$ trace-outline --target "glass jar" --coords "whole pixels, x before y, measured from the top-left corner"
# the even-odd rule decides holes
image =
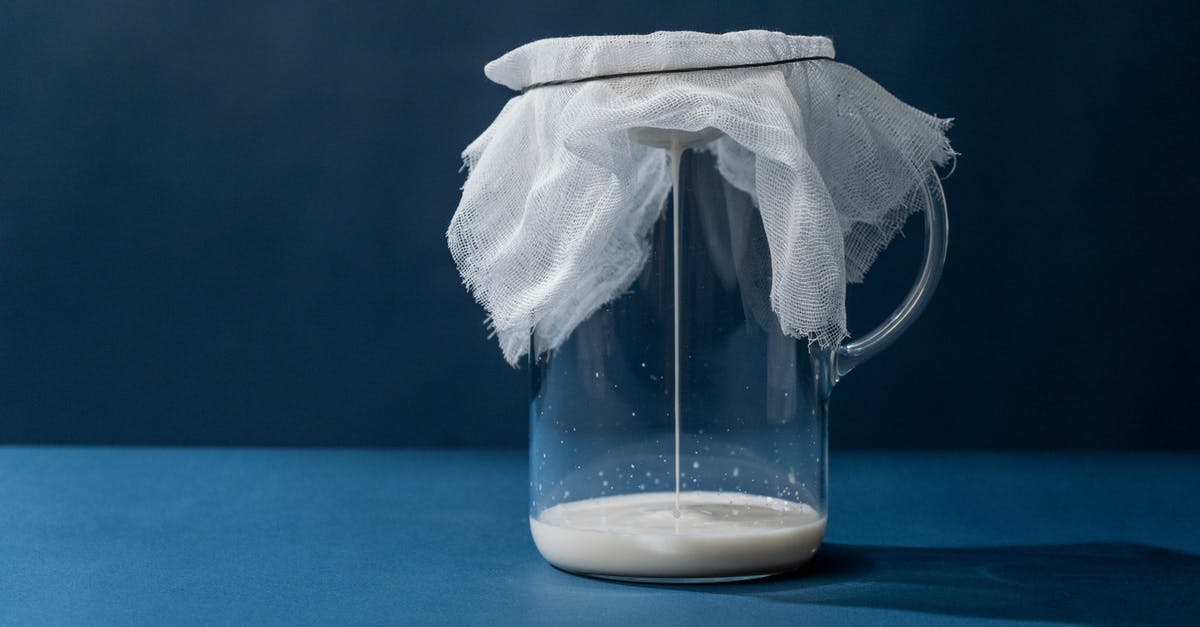
[[[927,180],[926,249],[922,271],[906,300],[883,325],[858,340],[830,350],[784,335],[770,304],[771,262],[761,218],[751,196],[731,186],[718,172],[714,157],[702,148],[705,137],[670,137],[676,172],[675,187],[653,231],[651,257],[629,291],[592,314],[560,347],[543,354],[533,339],[530,468],[530,525],[539,552],[556,567],[581,574],[630,580],[689,582],[747,579],[784,572],[800,566],[816,552],[825,534],[827,508],[827,424],[830,393],[838,378],[894,340],[919,314],[935,287],[945,255],[947,224],[944,200],[936,175]]]

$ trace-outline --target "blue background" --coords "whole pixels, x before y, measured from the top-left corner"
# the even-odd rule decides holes
[[[911,2],[488,2],[62,2],[4,2],[0,43],[0,442],[318,445],[522,445],[526,437],[527,371],[507,367],[483,325],[484,315],[458,280],[443,237],[463,179],[458,155],[512,95],[482,77],[483,64],[520,43],[546,36],[688,29],[715,31],[761,28],[833,36],[840,56],[919,109],[958,119],[950,137],[962,158],[946,185],[952,224],[950,260],[936,300],[915,328],[884,355],[855,371],[835,392],[832,433],[834,447],[1179,448],[1200,446],[1194,393],[1200,383],[1196,238],[1199,229],[1196,11],[1187,3]],[[851,330],[865,331],[899,301],[916,271],[921,237],[912,227],[850,296]]]

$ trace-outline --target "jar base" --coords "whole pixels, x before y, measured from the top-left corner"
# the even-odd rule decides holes
[[[663,578],[622,576],[580,573],[571,573],[599,579],[629,583],[654,584],[680,584],[684,585],[730,583],[758,580],[793,572],[795,568],[766,573],[736,576],[712,577],[691,577],[683,578],[669,577]]]

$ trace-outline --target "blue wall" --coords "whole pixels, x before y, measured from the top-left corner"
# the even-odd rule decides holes
[[[842,382],[834,404],[833,445],[893,447],[1197,447],[1200,442],[1196,277],[1200,206],[1197,112],[1197,14],[1188,3],[1082,3],[1070,11],[1039,2],[602,2],[269,2],[7,2],[0,9],[0,376],[0,442],[373,445],[520,445],[526,437],[527,372],[509,369],[485,331],[482,312],[460,284],[442,237],[463,181],[458,153],[487,124],[511,94],[483,79],[482,66],[511,47],[542,36],[682,29],[721,31],[758,27],[834,37],[841,60],[854,64],[914,106],[958,120],[950,136],[963,157],[946,184],[952,215],[951,258],[936,301],[908,337]],[[864,331],[902,296],[918,265],[920,228],[913,228],[850,296],[852,329]]]

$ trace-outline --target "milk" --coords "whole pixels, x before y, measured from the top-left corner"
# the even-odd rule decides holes
[[[676,492],[654,492],[585,499],[551,506],[530,522],[532,536],[541,554],[554,565],[573,572],[602,576],[656,579],[697,579],[746,577],[787,571],[801,565],[814,554],[824,537],[825,517],[808,505],[777,498],[732,492],[686,491],[678,493],[679,517],[675,517]]]

